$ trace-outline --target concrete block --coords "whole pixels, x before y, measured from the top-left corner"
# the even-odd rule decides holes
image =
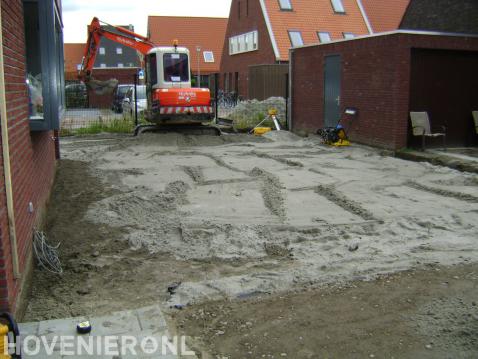
[[[39,323],[38,334],[40,336],[52,337],[53,336],[76,336],[77,334],[76,327],[78,323],[88,320],[88,318],[84,317],[75,317],[77,318],[59,319],[53,320],[43,321]]]
[[[153,306],[147,307],[136,310],[141,328],[144,331],[150,331],[154,334],[155,333],[159,333],[164,332],[167,328],[167,324],[161,311],[159,305],[155,305]]]
[[[92,331],[90,334],[94,336],[105,336],[123,334],[131,335],[131,334],[140,332],[141,328],[136,313],[132,311],[125,311],[112,314],[112,315],[94,318],[91,319]]]
[[[27,323],[20,323],[18,324],[20,335],[23,337],[34,335],[34,336],[38,334],[39,322],[29,322]]]

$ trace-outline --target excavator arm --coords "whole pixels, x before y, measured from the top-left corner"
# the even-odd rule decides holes
[[[127,29],[107,24],[94,17],[88,28],[88,37],[84,52],[81,68],[79,72],[79,79],[86,82],[89,81],[99,48],[102,37],[104,37],[116,42],[134,49],[145,55],[156,46],[146,38]],[[109,26],[108,27],[102,26],[102,23]]]

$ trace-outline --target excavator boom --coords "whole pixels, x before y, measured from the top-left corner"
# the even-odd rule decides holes
[[[95,62],[102,36],[111,40],[139,51],[141,54],[146,55],[155,45],[146,38],[127,29],[103,23],[109,26],[102,26],[102,23],[96,16],[92,21],[88,28],[88,37],[84,52],[82,64],[79,73],[79,79],[83,81],[88,81]]]

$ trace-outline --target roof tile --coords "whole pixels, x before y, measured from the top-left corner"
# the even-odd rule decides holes
[[[332,40],[343,39],[343,32],[348,32],[358,35],[364,35],[369,33],[366,24],[356,0],[342,0],[345,10],[345,14],[341,14],[335,13],[330,0],[291,0],[293,11],[281,11],[278,0],[264,0],[267,8],[268,14],[280,54],[280,60],[288,60],[288,50],[291,46],[288,31],[293,30],[300,31],[305,45],[319,43],[317,32],[322,31],[329,32]]]
[[[64,54],[65,68],[65,72],[70,73],[77,72],[77,65],[81,64],[82,61],[85,44],[79,43],[64,43]]]
[[[395,0],[391,1],[377,0],[361,0],[364,7],[374,32],[383,32],[397,30],[399,27],[406,10],[411,0]]]

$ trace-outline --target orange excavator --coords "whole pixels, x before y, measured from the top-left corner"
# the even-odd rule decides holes
[[[83,60],[79,74],[79,79],[90,85],[96,81],[91,75],[102,37],[106,38],[134,49],[143,55],[143,62],[145,69],[145,78],[148,106],[144,114],[146,120],[158,126],[173,126],[178,125],[204,128],[203,124],[210,121],[215,117],[209,89],[205,88],[191,88],[190,55],[188,48],[180,47],[175,39],[171,47],[157,46],[144,37],[127,29],[107,24],[94,17],[88,28],[88,37],[84,52]],[[212,130],[219,135],[217,128]],[[140,131],[137,127],[135,134]]]

